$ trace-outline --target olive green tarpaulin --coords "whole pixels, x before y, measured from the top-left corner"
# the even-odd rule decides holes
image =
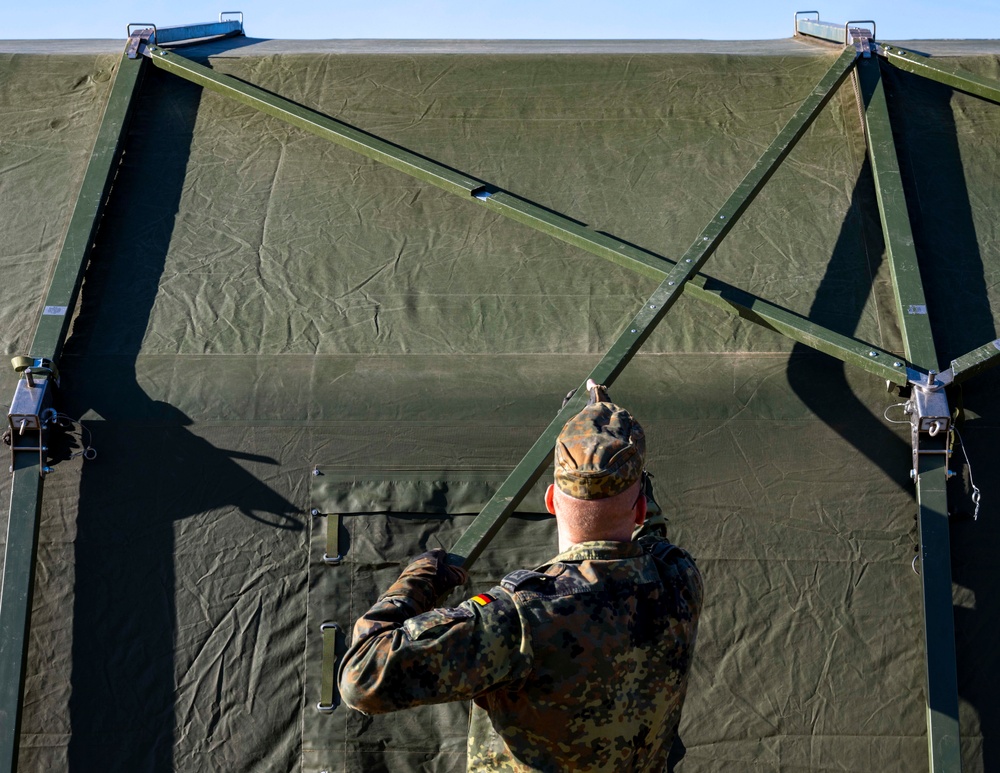
[[[475,513],[455,482],[500,483],[657,284],[160,71],[148,69],[63,362],[62,412],[85,421],[98,457],[61,461],[45,486],[21,742],[23,770],[462,770],[461,706],[370,722],[339,705],[330,716],[315,713],[322,654],[317,615],[346,628],[412,553],[452,542]],[[619,380],[613,394],[646,424],[651,472],[673,536],[697,556],[708,590],[676,770],[920,770],[926,766],[922,624],[907,424],[882,383],[721,311],[682,297]],[[681,255],[830,65],[837,51],[803,46],[796,54],[405,54],[215,55],[210,65],[667,257]],[[849,82],[838,93],[711,260],[704,272],[890,352],[902,348],[856,100]],[[1000,309],[1000,108],[907,74],[887,77],[904,180],[941,364],[995,338]],[[0,55],[0,345],[7,356],[25,352],[99,122],[117,55]],[[984,501],[977,520],[954,518],[952,537],[964,765],[969,772],[1000,767],[998,562],[996,373],[966,383],[962,433]],[[476,572],[476,589],[556,552],[551,521],[527,513],[506,526]],[[322,566],[326,520],[310,511],[326,501],[341,507],[343,564]],[[405,511],[378,481],[426,481],[431,494]],[[997,58],[964,57],[965,68],[997,78]],[[318,496],[314,468],[349,487]],[[363,508],[348,495],[358,486],[371,488]],[[16,382],[12,371],[0,381],[9,397]]]

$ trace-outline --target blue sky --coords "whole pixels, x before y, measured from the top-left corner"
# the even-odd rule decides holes
[[[65,38],[123,38],[128,22],[150,22],[163,26],[214,20],[220,10],[236,9],[244,11],[246,34],[251,37],[305,39],[359,38],[616,39],[698,39],[743,40],[784,38],[792,35],[792,17],[795,10],[818,9],[823,20],[842,22],[858,19],[875,19],[878,38],[886,41],[928,38],[1000,38],[1000,3],[996,0],[963,0],[959,3],[936,0],[874,0],[870,2],[824,2],[801,6],[767,0],[741,0],[622,2],[587,0],[425,0],[373,0],[347,3],[340,0],[275,1],[251,0],[218,7],[190,0],[151,0],[137,3],[125,0],[10,2],[0,17],[0,39]]]

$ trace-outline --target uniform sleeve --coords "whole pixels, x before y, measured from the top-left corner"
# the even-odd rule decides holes
[[[353,642],[340,667],[339,680],[341,697],[346,704],[367,714],[379,714],[420,705],[472,699],[499,687],[512,684],[524,679],[531,669],[530,648],[524,640],[521,623],[514,601],[506,591],[499,587],[452,608],[428,608],[428,595],[418,588],[414,593],[384,596],[355,624]],[[402,584],[398,581],[392,588],[399,589]]]

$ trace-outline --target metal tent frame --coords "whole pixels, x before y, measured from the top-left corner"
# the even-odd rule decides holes
[[[191,39],[242,34],[242,17],[199,25],[159,29],[151,25],[132,25],[95,145],[28,355],[14,361],[22,375],[9,417],[12,439],[12,490],[0,609],[0,717],[14,718],[0,727],[0,771],[16,770],[31,599],[48,438],[53,429],[52,386],[58,386],[58,364],[105,202],[111,192],[132,105],[145,67],[149,64],[224,95],[554,237],[661,282],[588,377],[610,386],[684,292],[885,380],[889,385],[909,391],[913,478],[917,495],[924,622],[929,770],[958,771],[961,766],[946,485],[954,431],[948,388],[1000,363],[1000,340],[989,341],[939,371],[881,75],[883,67],[897,67],[1000,104],[1000,84],[876,39],[873,30],[819,21],[817,11],[795,13],[796,33],[844,45],[844,49],[764,153],[680,259],[675,261],[632,245],[571,218],[330,117],[199,64],[162,46]],[[759,297],[699,272],[821,111],[849,76],[854,78],[873,173],[904,346],[904,357],[843,335]],[[565,421],[582,407],[586,392],[579,387],[452,549],[451,561],[470,567],[551,462],[553,443]]]

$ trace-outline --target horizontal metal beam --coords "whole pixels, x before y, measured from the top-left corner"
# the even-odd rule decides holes
[[[858,37],[872,38],[875,34],[875,22],[871,20],[855,21],[849,21],[845,23],[838,23],[823,21],[818,18],[818,12],[812,11],[795,13],[795,33],[804,35],[843,45],[851,45]],[[801,17],[802,13],[815,13],[817,18],[813,19]],[[871,24],[871,30],[854,26],[860,24]]]
[[[138,41],[133,41],[137,36],[141,38],[143,44],[154,44],[167,45],[188,43],[210,39],[217,39],[238,36],[243,34],[242,12],[227,12],[229,15],[239,14],[239,19],[222,19],[226,12],[222,12],[218,22],[211,22],[165,27],[159,27],[150,23],[130,23],[127,27],[129,38],[134,44],[130,49],[134,58],[139,49]]]
[[[495,212],[648,277],[662,281],[676,263],[665,257],[597,231],[580,222],[414,153],[336,120],[190,61],[174,53],[162,53],[154,47],[150,53],[154,64],[205,87],[236,99],[269,114],[450,192],[469,197]],[[906,364],[893,355],[870,345],[825,329],[803,317],[712,277],[698,274],[683,287],[691,295],[896,384],[907,384]],[[837,67],[848,66],[848,54]]]
[[[886,44],[878,47],[878,53],[893,65],[903,70],[943,83],[955,89],[995,103],[1000,104],[1000,82],[994,79],[977,75],[940,59],[928,57],[912,51],[890,44]]]
[[[224,21],[157,28],[153,42],[159,45],[163,45],[212,37],[222,37],[237,36],[243,34],[242,22],[238,20],[226,20]]]
[[[796,33],[807,35],[828,41],[845,45],[849,43],[847,32],[843,24],[828,22],[817,19],[806,19],[796,19]]]

